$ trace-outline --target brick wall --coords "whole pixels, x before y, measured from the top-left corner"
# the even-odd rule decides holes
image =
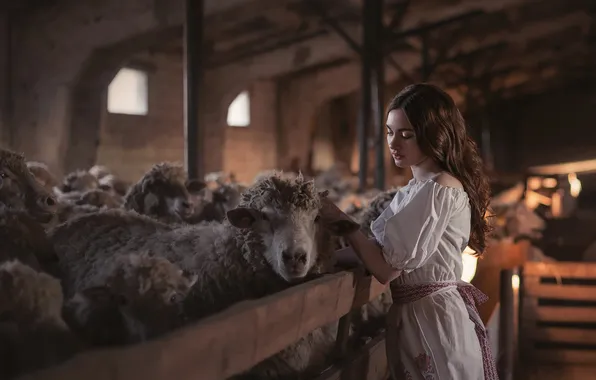
[[[150,63],[151,68],[148,72],[148,114],[144,116],[108,113],[104,102],[98,150],[97,162],[112,168],[119,175],[129,180],[136,180],[155,163],[163,161],[177,161],[182,163],[184,159],[183,84],[182,86],[183,70],[182,61],[164,55],[154,56],[147,55],[140,58],[144,62]]]
[[[119,175],[128,180],[135,181],[155,163],[163,161],[184,161],[183,80],[183,68],[181,60],[171,56],[146,54],[135,57],[135,61],[145,63],[152,68],[148,72],[148,114],[144,116],[116,114],[107,113],[106,102],[107,96],[104,88],[104,100],[98,150],[97,162],[112,168]],[[206,142],[207,157],[223,152],[223,170],[236,173],[238,180],[251,181],[259,171],[276,167],[276,87],[275,82],[265,81],[257,81],[249,86],[251,123],[249,127],[228,127],[225,123],[225,111],[220,119],[224,122],[206,125],[208,130],[221,129],[224,145],[215,143],[211,139]],[[233,96],[226,99],[220,108],[226,110]]]
[[[277,88],[274,81],[257,81],[249,86],[251,124],[247,127],[230,127],[224,124],[225,132],[224,161],[223,169],[228,172],[234,172],[239,181],[251,182],[259,171],[277,168],[277,140],[278,136],[276,116],[276,108]]]

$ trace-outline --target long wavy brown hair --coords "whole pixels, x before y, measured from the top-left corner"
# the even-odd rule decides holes
[[[467,133],[465,121],[450,95],[435,85],[424,83],[408,85],[398,94],[394,97],[389,105],[387,112],[397,109],[402,109],[414,130],[419,147],[424,154],[431,158],[439,165],[441,169],[451,174],[461,182],[470,200],[471,212],[471,232],[468,246],[476,251],[476,255],[482,255],[486,247],[486,238],[491,229],[485,217],[490,201],[490,185],[476,143]]]

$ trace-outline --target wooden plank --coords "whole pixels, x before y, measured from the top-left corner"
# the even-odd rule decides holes
[[[26,376],[21,379],[42,380],[77,380],[83,378],[87,380],[128,380],[132,378],[141,378],[145,380],[175,379],[180,380],[220,380],[245,371],[264,359],[280,351],[314,329],[335,321],[350,311],[379,296],[385,287],[369,277],[357,281],[353,272],[341,272],[323,277],[258,300],[242,302],[198,322],[153,341],[133,346],[83,353],[58,366]],[[368,294],[367,298],[360,294]]]
[[[596,286],[576,285],[541,284],[537,283],[535,284],[528,284],[524,287],[525,291],[525,295],[538,298],[562,299],[565,300],[592,301],[596,301]]]
[[[541,327],[536,326],[529,331],[526,331],[525,335],[527,339],[549,342],[574,343],[585,344],[596,344],[596,330],[576,328]]]
[[[318,377],[314,380],[385,380],[389,379],[389,369],[387,361],[385,345],[385,333],[381,333],[363,347],[355,354],[345,359],[341,364],[334,366]]]
[[[521,370],[517,379],[530,380],[582,380],[593,379],[596,372],[596,366],[588,365],[566,365],[543,363],[534,366],[528,365]]]
[[[541,321],[576,322],[596,322],[596,308],[578,307],[541,306],[534,309],[524,308],[524,318],[533,319]]]
[[[594,364],[596,361],[596,351],[561,349],[535,349],[530,352],[528,352],[526,358],[536,363],[548,363],[553,364],[557,363],[564,364]]]
[[[596,278],[596,263],[570,262],[544,263],[545,262],[528,262],[524,264],[523,271],[524,276],[531,276],[552,277],[557,276],[571,278]]]

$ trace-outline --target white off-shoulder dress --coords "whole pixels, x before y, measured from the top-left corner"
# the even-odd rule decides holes
[[[391,284],[392,291],[404,284],[452,283],[460,281],[463,266],[461,255],[468,243],[471,225],[471,216],[468,195],[463,189],[444,186],[435,182],[436,176],[428,180],[418,182],[413,179],[404,187],[399,190],[388,208],[370,226],[378,243],[382,246],[385,260],[395,268],[404,272]],[[393,377],[397,379],[444,380],[484,380],[483,359],[479,340],[467,306],[455,285],[450,285],[412,302],[406,303],[394,303],[388,317],[387,340],[387,353]]]

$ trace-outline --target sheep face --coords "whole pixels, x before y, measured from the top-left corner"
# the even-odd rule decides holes
[[[85,171],[80,170],[70,173],[64,178],[63,183],[60,189],[62,192],[66,193],[74,191],[83,192],[88,190],[92,190],[98,188],[99,184],[98,179],[93,175]]]
[[[321,222],[318,213],[321,206],[320,197],[316,191],[312,182],[307,182],[300,176],[294,179],[284,179],[277,175],[273,175],[259,181],[259,182],[243,192],[239,207],[227,212],[227,219],[233,226],[243,229],[249,229],[259,235],[265,247],[264,256],[275,272],[285,280],[290,281],[304,278],[318,262],[320,252],[318,240],[323,230],[333,235],[342,235],[350,232],[359,227],[355,222],[343,220]]]
[[[149,193],[145,196],[145,201],[148,206],[152,204],[156,206],[161,203],[160,200],[163,200],[167,214],[179,217],[183,219],[189,217],[193,211],[193,201],[191,197],[191,192],[195,192],[201,187],[199,181],[188,181],[183,183],[156,181],[148,186],[146,191]]]
[[[188,181],[183,166],[166,163],[156,164],[149,172],[144,175],[142,179],[129,190],[125,198],[125,208],[134,210],[142,214],[164,218],[172,217],[177,220],[183,220],[191,216],[193,211],[191,193],[196,193],[205,187],[205,183],[197,180]]]
[[[40,184],[29,170],[23,156],[10,151],[0,149],[0,202],[9,208],[27,211],[32,216],[40,222],[45,223],[49,222],[57,209],[57,202],[53,195]]]
[[[176,265],[161,257],[151,257],[147,254],[131,254],[121,258],[115,274],[108,282],[112,290],[123,300],[123,313],[131,332],[143,340],[170,330],[180,325],[183,321],[183,302],[190,290],[197,280],[198,276],[182,270]]]

